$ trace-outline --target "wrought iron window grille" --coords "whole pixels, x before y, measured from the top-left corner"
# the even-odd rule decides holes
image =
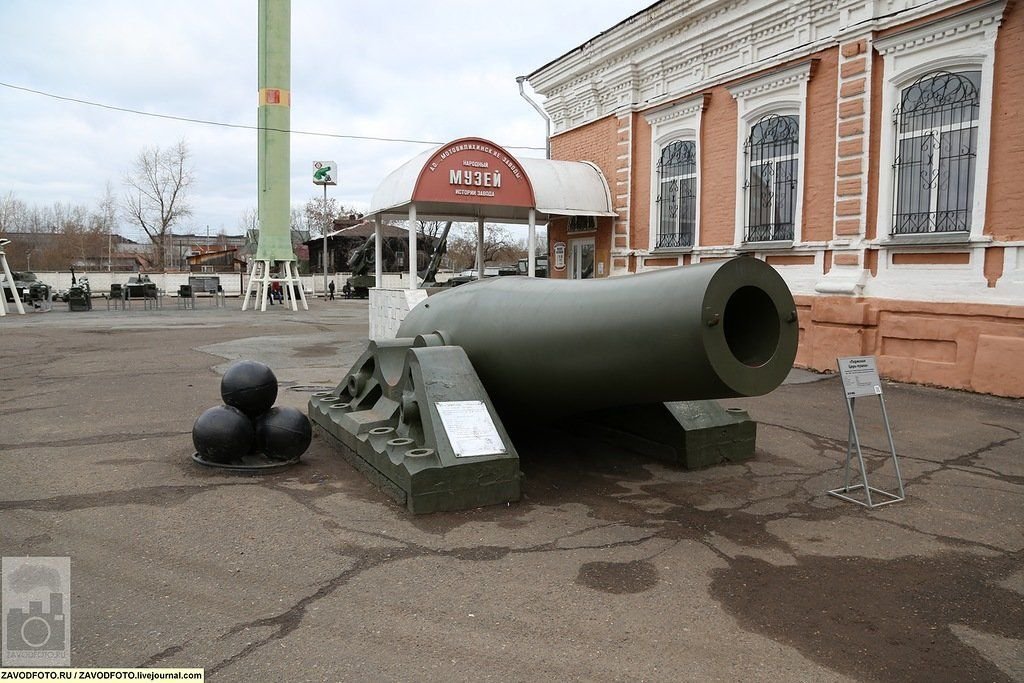
[[[569,220],[567,230],[568,233],[583,232],[588,232],[596,230],[597,224],[596,218],[593,216],[572,216]]]
[[[656,201],[658,220],[658,228],[656,248],[685,248],[693,245],[696,222],[696,185],[697,181],[696,142],[676,140],[669,143],[663,147],[657,166],[658,188],[659,192]]]
[[[894,109],[893,213],[892,235],[960,232],[971,231],[978,137],[980,71],[950,72],[941,71],[925,75],[902,90],[899,104]]]
[[[793,240],[795,232],[796,201],[799,173],[799,120],[796,115],[769,114],[753,125],[744,145],[744,154],[746,170],[743,192],[746,206],[745,242]]]

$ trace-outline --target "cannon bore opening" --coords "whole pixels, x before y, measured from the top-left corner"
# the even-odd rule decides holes
[[[745,365],[752,367],[762,366],[772,358],[778,347],[780,335],[780,322],[774,302],[768,294],[758,287],[745,286],[736,290],[730,297],[726,305],[724,315],[724,335],[729,348],[735,358]]]

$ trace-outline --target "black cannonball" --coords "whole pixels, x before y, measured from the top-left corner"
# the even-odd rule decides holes
[[[237,408],[251,418],[256,418],[270,409],[273,405],[278,393],[278,381],[272,370],[266,365],[257,361],[243,360],[232,364],[224,374],[221,384],[221,397],[227,405]]]
[[[205,411],[195,421],[192,432],[193,443],[200,457],[208,462],[226,463],[241,459],[251,452],[256,438],[252,422],[242,411],[230,406],[216,406]]]
[[[309,447],[312,437],[312,429],[308,419],[301,411],[291,407],[274,407],[257,419],[255,429],[258,449],[269,458],[275,460],[291,460],[299,458]]]

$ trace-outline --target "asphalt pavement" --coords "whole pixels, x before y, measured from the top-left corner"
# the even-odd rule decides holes
[[[0,556],[70,556],[72,665],[82,667],[202,667],[214,681],[876,681],[1024,681],[1024,401],[886,382],[883,387],[906,489],[906,501],[871,510],[825,495],[840,484],[849,428],[838,378],[801,372],[767,397],[722,402],[746,408],[759,425],[755,459],[690,473],[576,431],[540,426],[515,436],[525,477],[521,502],[454,513],[410,516],[317,437],[299,466],[263,476],[229,474],[192,463],[191,425],[203,410],[219,403],[219,375],[236,358],[258,359],[273,367],[281,383],[278,403],[304,409],[310,393],[334,386],[366,345],[367,306],[365,301],[311,302],[310,311],[242,312],[230,298],[223,309],[201,300],[195,310],[55,311],[0,319]],[[862,398],[857,408],[873,485],[892,491],[895,483],[876,401]]]

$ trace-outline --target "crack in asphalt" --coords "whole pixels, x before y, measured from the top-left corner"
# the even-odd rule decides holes
[[[897,459],[906,460],[936,465],[936,469],[908,478],[904,478],[904,484],[926,482],[936,474],[946,471],[968,471],[963,468],[974,468],[969,471],[979,476],[997,479],[1019,485],[1024,484],[1024,477],[999,473],[991,469],[976,465],[974,461],[994,450],[1022,439],[1022,433],[1008,426],[991,423],[981,423],[987,426],[1012,432],[1013,436],[992,441],[969,452],[947,460],[935,460],[919,456],[900,454],[897,446]],[[760,422],[759,424],[806,436],[824,457],[825,451],[837,451],[845,458],[847,442],[788,425],[778,423]],[[863,453],[886,458],[891,458],[891,452],[860,444]],[[869,473],[885,466],[887,461],[877,462],[864,461]]]
[[[178,437],[191,433],[183,431],[169,431],[167,432],[152,432],[140,434],[107,434],[60,440],[13,443],[0,443],[0,452],[22,449],[49,448],[59,448],[100,445],[108,445],[155,439]]]
[[[246,645],[242,650],[210,667],[208,671],[213,674],[250,655],[270,643],[284,638],[298,628],[311,605],[327,597],[365,572],[398,562],[425,557],[445,557],[463,561],[496,561],[512,555],[552,552],[574,552],[583,550],[638,546],[658,536],[653,534],[637,538],[594,545],[582,545],[570,547],[558,547],[560,542],[584,533],[612,525],[603,524],[577,531],[542,544],[520,548],[497,546],[480,546],[445,549],[434,548],[411,542],[392,539],[403,544],[401,548],[360,548],[363,554],[354,558],[354,565],[320,585],[316,591],[302,598],[279,614],[238,624],[216,638],[221,641],[246,630],[272,627],[271,633]],[[147,660],[150,666],[166,657]],[[363,533],[362,530],[341,528],[351,533]],[[179,650],[174,650],[166,655],[176,654]]]
[[[183,503],[195,495],[221,487],[242,485],[246,482],[225,482],[193,485],[169,485],[144,487],[115,491],[106,491],[84,494],[74,494],[34,500],[0,501],[0,511],[11,510],[25,510],[51,512],[65,512],[93,508],[102,508],[132,505],[163,506]]]
[[[66,407],[68,404],[48,404],[42,406],[18,408],[0,409],[0,416],[6,416],[37,411],[50,410]]]

